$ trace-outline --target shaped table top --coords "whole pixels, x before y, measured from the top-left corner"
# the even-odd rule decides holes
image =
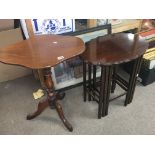
[[[49,34],[51,35],[39,35],[32,37],[27,40],[24,40],[7,46],[2,48],[0,48],[0,61],[4,63],[10,64],[14,64],[23,66],[34,69],[39,69],[48,67],[52,67],[61,62],[70,58],[74,57],[83,53],[85,49],[85,45],[83,41],[79,38],[78,37],[70,36],[53,35]]]
[[[118,33],[116,34],[112,34],[100,37],[97,38],[92,40],[87,43],[86,44],[86,49],[84,53],[82,55],[82,59],[83,57],[84,61],[97,65],[106,65],[119,64],[121,63],[130,61],[139,57],[143,55],[147,49],[148,48],[148,44],[143,38],[138,35],[136,35],[129,33]]]

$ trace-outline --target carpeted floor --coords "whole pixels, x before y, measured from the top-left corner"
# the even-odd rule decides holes
[[[66,91],[66,96],[62,102],[62,106],[66,115],[66,116],[74,128],[74,132],[68,132],[60,120],[55,110],[47,109],[38,117],[30,121],[26,120],[26,115],[36,109],[37,104],[39,100],[34,100],[32,96],[33,92],[40,88],[39,83],[32,76],[28,76],[11,81],[0,83],[0,135],[10,135],[14,134],[19,135],[46,135],[50,134],[53,135],[61,134],[76,134],[97,135],[101,134],[103,135],[140,134],[155,134],[155,83],[145,87],[140,84],[137,85],[135,94],[134,99],[132,103],[126,107],[123,106],[124,102],[124,96],[110,103],[109,111],[109,115],[101,119],[97,119],[97,113],[98,107],[95,102],[83,102],[82,93],[82,86],[71,89]],[[121,90],[118,86],[116,92],[120,93]]]

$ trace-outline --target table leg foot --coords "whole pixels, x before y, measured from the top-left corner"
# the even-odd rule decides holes
[[[49,105],[48,99],[44,100],[46,101],[39,102],[37,110],[33,113],[28,115],[27,116],[27,120],[30,120],[36,117],[42,113]]]
[[[58,101],[55,101],[55,107],[59,116],[63,123],[70,132],[74,131],[73,130],[73,127],[72,126],[67,120],[64,115],[61,105]]]

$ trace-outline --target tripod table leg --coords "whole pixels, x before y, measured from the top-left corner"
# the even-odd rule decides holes
[[[46,86],[47,98],[45,101],[39,102],[38,107],[38,109],[32,114],[27,116],[27,120],[30,120],[38,116],[39,115],[49,106],[52,108],[56,108],[56,110],[62,121],[69,131],[73,131],[73,129],[71,125],[66,119],[63,112],[62,108],[59,102],[57,101],[63,99],[65,95],[64,93],[55,92],[54,90],[54,86],[51,75],[51,68],[45,68],[44,70],[43,68],[44,77],[44,81]]]
[[[49,105],[47,98],[45,101],[39,102],[38,107],[36,111],[37,112],[35,112],[32,114],[27,115],[27,120],[30,120],[36,117],[42,113]]]
[[[72,132],[73,131],[73,127],[72,126],[67,120],[64,115],[61,104],[57,101],[55,103],[55,107],[58,114],[63,123],[66,127],[68,130]]]

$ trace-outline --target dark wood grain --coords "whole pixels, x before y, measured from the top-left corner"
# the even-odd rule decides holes
[[[15,44],[13,44],[3,48],[0,48],[0,61],[6,63],[20,65],[30,68],[34,69],[38,69],[55,66],[57,64],[58,64],[63,61],[76,56],[84,52],[85,48],[84,42],[79,38],[72,36],[51,35],[37,35],[39,36],[34,36],[27,40],[22,41]],[[62,57],[62,59],[58,58]]]
[[[104,65],[119,64],[125,62],[132,61],[130,60],[135,59],[144,54],[147,48],[148,48],[148,44],[143,38],[138,35],[136,35],[129,33],[117,33],[119,34],[114,34],[108,35],[94,39],[87,43],[85,52],[82,54],[82,58],[87,62],[97,65]]]

